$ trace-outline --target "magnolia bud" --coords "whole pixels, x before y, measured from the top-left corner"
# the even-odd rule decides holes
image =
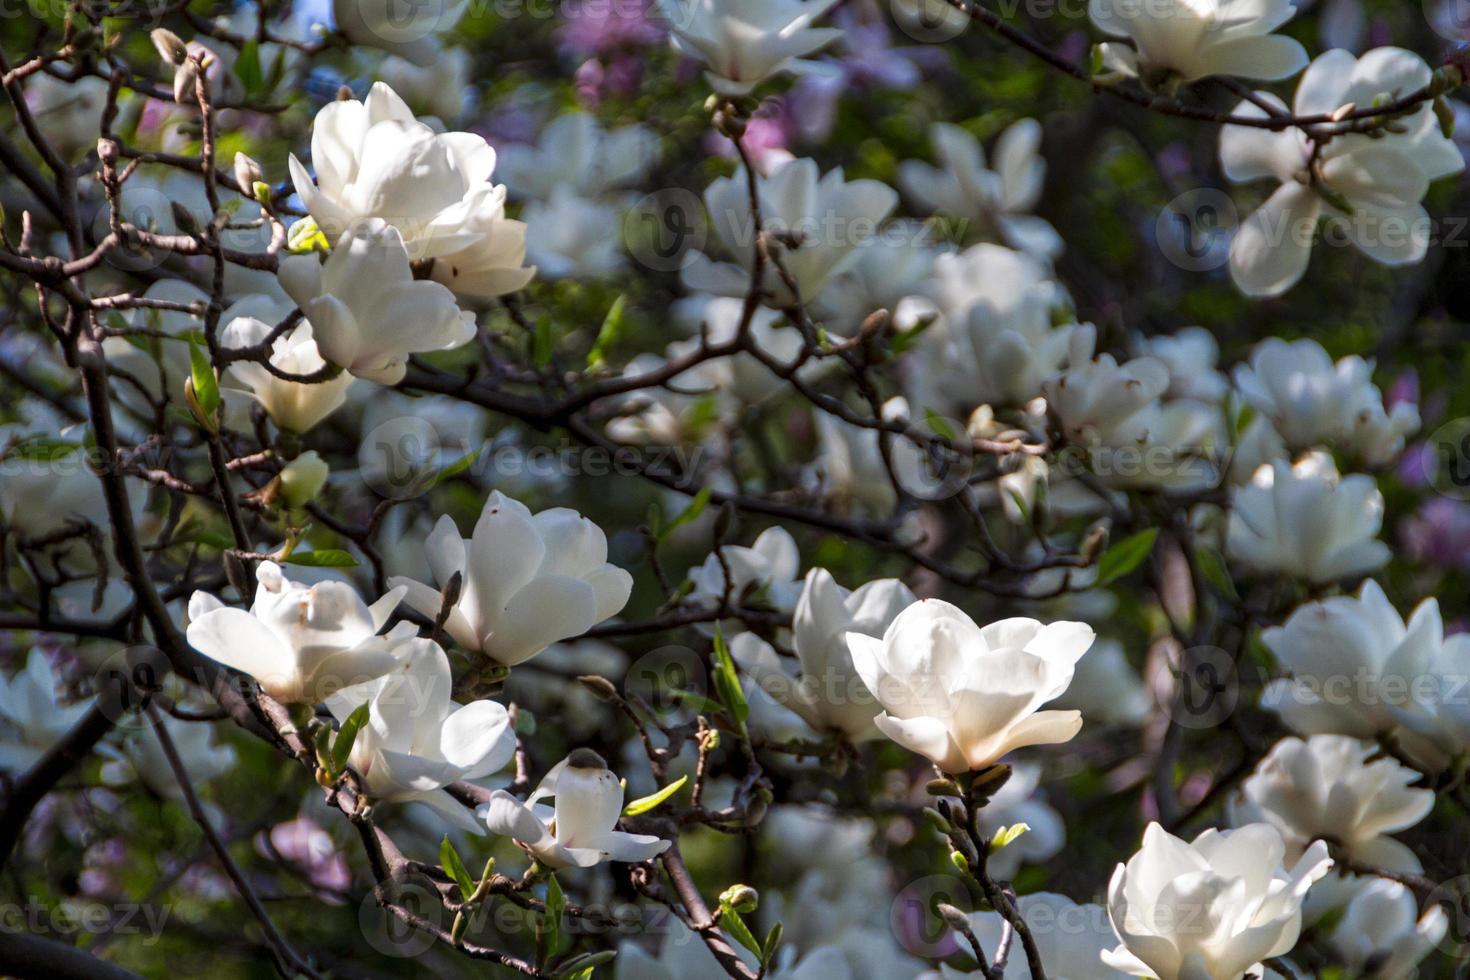
[[[621,699],[615,687],[607,678],[595,675],[582,675],[576,679],[600,700],[609,703],[615,703]]]
[[[755,911],[758,906],[759,900],[758,892],[753,888],[744,884],[737,884],[729,887],[720,895],[720,903],[742,914]]]
[[[188,50],[186,44],[174,33],[164,28],[157,28],[151,32],[150,37],[161,59],[167,63],[177,66],[182,65],[188,57]]]
[[[199,67],[197,63],[191,60],[186,60],[177,67],[174,78],[173,91],[175,102],[184,105],[196,101],[196,85],[199,74]]]
[[[97,144],[97,150],[99,161],[108,166],[116,163],[119,157],[119,146],[114,140],[106,138],[100,138]]]
[[[254,186],[263,180],[263,172],[259,164],[243,152],[236,152],[233,167],[235,180],[242,194],[254,198],[258,197]]]
[[[969,918],[963,911],[951,904],[944,902],[938,902],[934,908],[950,927],[964,933],[968,933],[971,929]]]
[[[289,509],[299,509],[315,499],[328,478],[330,468],[315,451],[307,451],[290,462],[279,474],[280,495]]]

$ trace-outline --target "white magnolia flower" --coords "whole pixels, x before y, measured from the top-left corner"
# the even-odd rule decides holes
[[[1171,399],[1187,399],[1213,404],[1222,403],[1229,389],[1229,381],[1217,368],[1219,349],[1215,337],[1207,328],[1196,326],[1181,329],[1172,334],[1163,334],[1141,339],[1134,353],[1162,361],[1168,369],[1170,381],[1164,396]]]
[[[197,788],[237,768],[238,761],[235,749],[229,744],[216,740],[218,726],[205,722],[188,722],[165,715],[161,720],[183,768]],[[124,741],[122,757],[105,769],[105,781],[112,782],[134,776],[161,797],[183,805],[186,799],[173,768],[154,727],[150,726],[142,734]],[[126,772],[130,764],[132,773]]]
[[[705,77],[717,93],[729,96],[747,96],[759,83],[778,74],[826,72],[827,67],[806,58],[843,35],[840,29],[809,26],[835,4],[836,0],[660,0],[660,9],[669,24],[674,48],[706,65]]]
[[[794,540],[784,528],[771,527],[758,536],[751,546],[725,545],[707,557],[703,564],[688,573],[694,587],[689,596],[690,601],[715,606],[726,601],[733,605],[746,601],[753,595],[759,595],[773,608],[784,611],[794,609],[802,590],[799,574],[799,553]],[[729,579],[727,583],[725,567],[729,567]]]
[[[649,860],[668,849],[671,842],[655,836],[626,833],[615,829],[623,809],[624,788],[599,755],[587,749],[578,749],[551,769],[525,803],[503,790],[497,790],[476,812],[492,834],[513,838],[541,865],[554,870],[569,867],[589,867],[608,860],[633,863]],[[539,803],[545,797],[554,797],[554,807]]]
[[[563,187],[583,198],[597,198],[611,191],[635,185],[658,161],[660,147],[657,135],[645,126],[635,125],[611,131],[604,130],[593,115],[578,111],[559,115],[545,127],[536,146],[514,144],[501,149],[498,171],[511,193],[519,198],[548,199],[557,188]]]
[[[456,47],[437,51],[426,65],[419,65],[406,58],[394,55],[384,58],[377,68],[377,76],[410,105],[447,122],[452,122],[460,116],[464,106],[466,92],[472,91],[472,60],[468,50]]]
[[[226,377],[248,388],[257,402],[280,428],[299,433],[308,431],[344,404],[354,376],[347,371],[320,383],[306,384],[280,378],[262,365],[251,361],[236,361],[226,368]],[[281,371],[296,375],[310,375],[324,368],[326,363],[316,345],[311,324],[303,322],[272,342],[269,362]],[[228,320],[220,336],[221,344],[226,349],[250,347],[261,343],[271,334],[274,324],[245,314]]]
[[[1399,402],[1389,414],[1378,387],[1372,383],[1373,363],[1355,355],[1346,356],[1334,363],[1319,343],[1308,338],[1290,342],[1270,337],[1253,348],[1249,364],[1238,365],[1233,373],[1236,386],[1243,400],[1267,418],[1283,438],[1288,449],[1298,452],[1328,444],[1344,448],[1374,467],[1390,462],[1403,448],[1405,437],[1419,428],[1418,409],[1410,402]]]
[[[428,65],[439,53],[436,35],[450,31],[461,19],[467,7],[467,0],[437,0],[433,2],[404,5],[393,0],[332,0],[331,10],[334,24],[353,44],[385,50],[421,65]]]
[[[1041,127],[1034,119],[1022,119],[1003,132],[994,146],[994,169],[989,169],[981,143],[967,131],[953,124],[937,123],[930,128],[930,138],[939,161],[939,167],[918,161],[904,161],[899,168],[899,181],[906,193],[928,212],[938,212],[992,229],[1010,246],[1027,253],[1049,259],[1059,256],[1065,245],[1051,224],[1030,214],[1039,201],[1046,170],[1045,160],[1040,157]]]
[[[992,838],[1004,828],[1026,823],[1029,829],[1001,849],[992,851],[985,861],[990,876],[1000,880],[1012,879],[1023,865],[1044,862],[1060,853],[1066,842],[1066,830],[1061,815],[1045,802],[1038,790],[1042,776],[1042,766],[1033,762],[1019,761],[1011,764],[1011,774],[1001,788],[992,795],[977,817],[981,835]]]
[[[15,775],[28,769],[66,734],[91,709],[87,701],[70,704],[60,704],[57,678],[47,658],[40,649],[31,649],[24,668],[11,676],[0,675],[0,769]]]
[[[481,700],[462,706],[452,700],[452,675],[444,650],[431,639],[418,638],[405,640],[398,668],[373,681],[348,688],[326,699],[328,707],[341,722],[362,704],[369,704],[368,720],[355,737],[348,765],[362,777],[365,791],[371,799],[388,802],[420,802],[430,805],[457,827],[481,833],[481,827],[469,811],[442,788],[455,781],[483,778],[506,766],[515,751],[515,738],[506,709],[495,701]]]
[[[1292,465],[1282,461],[1259,467],[1249,484],[1233,490],[1226,546],[1231,556],[1260,572],[1286,574],[1320,585],[1368,573],[1384,565],[1391,555],[1388,546],[1375,538],[1381,528],[1384,500],[1372,477],[1361,474],[1340,476],[1330,456],[1314,451]]]
[[[731,640],[731,653],[762,690],[795,713],[818,733],[834,732],[854,740],[878,737],[872,720],[881,708],[854,668],[847,637],[854,633],[880,637],[899,613],[916,601],[911,591],[896,578],[871,581],[851,592],[838,585],[826,569],[810,569],[793,616],[793,637],[799,663],[799,673],[788,670],[771,646],[751,633],[741,633]]]
[[[912,605],[893,620],[881,639],[849,632],[848,645],[857,673],[886,710],[874,719],[879,730],[898,743],[926,757],[945,772],[960,773],[990,765],[1018,747],[1067,742],[1081,729],[1082,719],[1077,711],[1037,710],[1064,692],[1072,679],[1075,664],[1092,643],[1093,631],[1083,623],[1061,622],[1045,625],[1032,619],[1008,618],[981,628],[960,609],[942,600],[926,599]]]
[[[1393,731],[1414,687],[1436,661],[1470,663],[1470,635],[1459,634],[1446,638],[1438,602],[1430,597],[1416,607],[1406,623],[1374,580],[1367,580],[1357,596],[1335,596],[1299,607],[1283,625],[1265,629],[1261,639],[1290,677],[1271,681],[1263,692],[1262,704],[1279,713],[1290,728],[1303,735],[1341,734],[1370,740]]]
[[[354,375],[388,385],[399,383],[406,373],[408,355],[425,351],[453,349],[471,341],[476,332],[474,314],[460,310],[452,292],[440,283],[415,279],[408,252],[398,229],[372,218],[345,233],[322,264],[313,253],[290,257],[281,263],[281,283],[311,322],[314,340],[321,357]]]
[[[1230,262],[1233,280],[1249,296],[1277,296],[1294,286],[1307,269],[1318,219],[1332,218],[1348,240],[1373,261],[1394,267],[1422,261],[1432,232],[1431,220],[1421,203],[1432,180],[1461,172],[1465,161],[1453,141],[1444,136],[1428,100],[1411,114],[1394,120],[1392,130],[1382,133],[1347,132],[1351,122],[1339,124],[1340,132],[1318,148],[1297,127],[1279,131],[1228,125],[1221,130],[1220,152],[1224,173],[1235,182],[1275,179],[1281,185],[1260,208],[1244,220],[1231,245]],[[1381,47],[1358,58],[1346,50],[1332,50],[1318,57],[1300,80],[1293,107],[1297,115],[1330,114],[1347,105],[1363,107],[1410,94],[1431,82],[1432,72],[1419,56],[1399,48]],[[1266,111],[1246,100],[1235,109],[1237,115],[1263,117]],[[1260,94],[1275,107],[1286,108],[1274,95]]]
[[[284,703],[316,703],[340,689],[379,677],[398,666],[400,642],[417,632],[412,623],[401,623],[385,636],[377,636],[404,595],[404,588],[395,588],[369,607],[349,584],[328,580],[312,586],[286,579],[279,565],[266,560],[256,568],[257,587],[250,611],[225,606],[216,596],[196,591],[189,601],[188,642],[200,652],[225,665],[254,677],[269,696]]]
[[[1128,661],[1122,644],[1115,639],[1101,638],[1096,641],[1085,656],[1078,662],[1072,684],[1054,703],[1054,707],[1075,709],[1092,722],[1108,725],[1134,727],[1143,725],[1153,713],[1154,701],[1146,685]]]
[[[617,207],[593,199],[581,197],[568,185],[557,185],[552,188],[547,199],[530,201],[521,212],[527,226],[525,252],[544,280],[573,278],[582,279],[612,276],[627,267],[627,258],[621,247],[620,235],[609,231],[618,227],[620,212]]]
[[[816,303],[823,314],[823,325],[830,333],[851,336],[873,312],[883,309],[895,314],[900,302],[917,291],[917,285],[929,278],[936,258],[940,253],[923,225],[912,220],[896,219],[858,245],[848,267],[830,277]]]
[[[432,261],[430,278],[469,296],[496,296],[522,288],[535,272],[523,267],[525,226],[504,216],[505,187],[490,183],[497,155],[482,137],[468,133],[440,133],[416,119],[402,99],[384,83],[377,82],[365,101],[339,100],[322,107],[312,127],[312,163],[317,175],[314,181],[293,154],[289,162],[293,182],[306,208],[333,242],[360,222],[377,218],[398,230],[414,262]]]
[[[883,183],[871,179],[845,181],[841,167],[820,176],[815,160],[806,158],[787,161],[768,176],[757,177],[757,191],[764,231],[775,236],[790,236],[793,242],[780,245],[780,260],[800,291],[803,301],[817,298],[830,278],[846,269],[856,258],[855,249],[874,234],[897,203],[897,194]],[[746,176],[742,170],[731,177],[716,179],[704,193],[715,236],[735,261],[716,264],[700,252],[695,254],[681,272],[685,285],[692,289],[741,298],[749,292],[756,241]],[[797,300],[772,262],[767,262],[761,284],[771,306],[785,307]]]
[[[1379,878],[1358,892],[1349,902],[1343,915],[1329,937],[1329,944],[1352,976],[1388,980],[1412,977],[1418,964],[1433,952],[1448,930],[1448,918],[1442,906],[1433,905],[1420,916],[1418,904],[1413,893],[1402,883]]]
[[[1146,829],[1141,850],[1115,870],[1109,885],[1108,911],[1121,945],[1102,954],[1104,963],[1131,976],[1173,980],[1239,980],[1264,960],[1282,955],[1294,948],[1301,930],[1301,905],[1311,884],[1325,875],[1332,865],[1325,842],[1315,841],[1289,870],[1283,867],[1286,846],[1277,830],[1264,823],[1226,831],[1206,830],[1191,843],[1171,835],[1154,822]]]
[[[1079,904],[1060,894],[1042,892],[1020,897],[1016,904],[1036,943],[1041,962],[1050,980],[1126,980],[1127,975],[1104,965],[1100,956],[1116,942],[1106,909],[1096,904]],[[978,912],[970,915],[970,922],[983,949],[991,952],[997,948],[1005,929],[1002,916],[996,912]],[[1014,956],[1007,964],[1006,974],[1024,980],[1031,980],[1032,976],[1025,955]],[[940,971],[946,980],[963,976],[980,977],[980,972],[962,974],[944,964]]]
[[[1334,840],[1353,859],[1378,867],[1417,867],[1419,862],[1407,846],[1386,836],[1417,824],[1434,808],[1434,791],[1408,785],[1420,779],[1420,774],[1387,757],[1370,762],[1377,749],[1372,744],[1342,735],[1315,735],[1306,740],[1290,737],[1279,741],[1240,787],[1229,806],[1232,824],[1267,822],[1280,832],[1291,855],[1300,854],[1314,839]]]
[[[933,277],[922,286],[922,292],[946,321],[963,321],[975,306],[984,306],[993,317],[999,320],[1034,318],[1037,310],[1045,310],[1051,319],[1070,309],[1070,298],[1047,264],[1034,256],[991,243],[980,243],[957,253],[946,253],[936,258]]]
[[[90,76],[67,82],[42,72],[35,72],[26,77],[25,99],[36,121],[54,148],[67,160],[76,161],[88,150],[96,147],[101,128],[101,119],[106,106],[109,84],[108,79]]]
[[[1295,16],[1295,0],[1089,0],[1089,15],[1094,25],[1106,35],[1132,40],[1133,47],[1111,41],[1102,45],[1103,69],[1129,77],[1139,77],[1152,88],[1167,88],[1171,78],[1187,83],[1218,74],[1268,80],[1286,79],[1306,67],[1309,55],[1295,39],[1271,33]]]
[[[505,667],[521,663],[558,641],[575,637],[621,610],[629,598],[633,579],[627,572],[607,562],[607,538],[597,525],[569,508],[551,508],[534,514],[523,504],[496,491],[488,496],[470,539],[462,539],[452,518],[443,515],[423,545],[438,588],[403,578],[390,578],[390,586],[406,586],[405,602],[432,619],[439,615],[444,601],[441,591],[456,573],[462,576],[459,598],[444,627],[463,649],[479,652]]]

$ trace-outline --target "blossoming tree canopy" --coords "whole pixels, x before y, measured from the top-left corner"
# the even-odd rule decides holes
[[[1452,2],[1391,6],[1366,0],[1112,0],[1010,7],[971,0],[674,0],[536,5],[366,0],[109,5],[56,0],[0,23],[0,870],[0,974],[29,977],[410,976],[746,980],[1440,978],[1466,971],[1470,730],[1470,421],[1464,27]]]

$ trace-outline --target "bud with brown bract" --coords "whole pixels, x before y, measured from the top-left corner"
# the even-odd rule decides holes
[[[263,171],[259,164],[243,152],[236,152],[233,164],[234,178],[242,194],[253,199],[257,197],[256,190],[256,185],[264,180]]]
[[[161,59],[167,63],[176,66],[182,65],[188,59],[188,50],[186,44],[174,33],[164,28],[157,28],[151,32],[150,37]]]

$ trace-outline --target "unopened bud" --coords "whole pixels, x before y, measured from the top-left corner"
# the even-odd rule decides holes
[[[1080,550],[1081,557],[1089,563],[1095,561],[1102,551],[1108,539],[1108,531],[1105,526],[1099,525],[1088,532],[1082,543]]]
[[[737,884],[729,887],[720,895],[720,903],[742,914],[755,911],[759,903],[759,896],[757,890],[745,884]]]
[[[926,790],[930,796],[962,796],[960,788],[952,779],[932,779],[926,785]]]
[[[582,675],[576,679],[601,701],[609,703],[616,703],[620,698],[615,686],[606,678],[595,675]]]
[[[105,166],[115,164],[119,157],[119,146],[114,140],[107,138],[100,138],[97,144],[97,151],[99,159]]]
[[[951,904],[944,902],[937,902],[935,908],[936,912],[941,916],[950,927],[963,933],[968,933],[971,929],[969,918],[963,911]]]
[[[948,835],[954,828],[947,818],[936,809],[932,807],[923,807],[924,816],[940,833]]]
[[[242,193],[253,198],[258,198],[255,192],[255,185],[263,180],[263,171],[259,164],[243,152],[237,152],[234,157],[233,166],[235,180]]]
[[[279,474],[281,498],[289,509],[300,509],[316,498],[329,476],[329,467],[315,451],[307,451],[290,462]]]
[[[150,37],[161,59],[167,63],[177,66],[181,65],[187,60],[188,52],[186,44],[175,34],[165,28],[157,28],[151,32]]]
[[[352,91],[346,84],[339,86],[336,95],[336,101],[353,101],[355,97]]]
[[[197,63],[191,60],[187,60],[179,64],[175,72],[173,88],[174,99],[177,104],[186,105],[196,101],[196,85],[199,75],[199,67]]]

